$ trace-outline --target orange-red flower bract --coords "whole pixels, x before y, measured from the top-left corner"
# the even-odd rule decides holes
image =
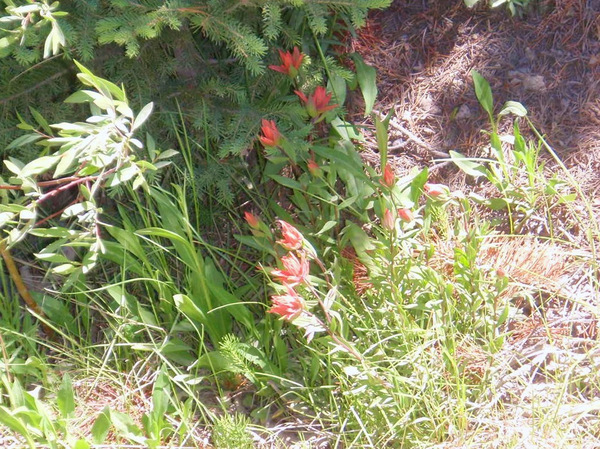
[[[424,191],[430,196],[434,198],[438,197],[442,195],[450,193],[449,192],[449,188],[445,185],[441,184],[437,184],[427,183],[423,186]]]
[[[402,209],[398,209],[398,215],[402,220],[406,222],[410,222],[414,220],[414,216],[411,210],[407,208],[400,208]]]
[[[283,51],[279,49],[279,53],[282,64],[278,66],[274,65],[270,65],[269,68],[276,71],[283,73],[293,78],[294,78],[298,75],[298,71],[301,65],[304,55],[299,51],[298,47],[294,47],[293,53]]]
[[[301,248],[303,243],[303,237],[301,233],[293,226],[282,220],[278,220],[281,227],[283,239],[276,242],[288,250],[296,250]]]
[[[275,147],[281,145],[282,136],[273,120],[270,121],[262,118],[262,124],[261,129],[262,135],[258,137],[262,144],[266,147]]]
[[[291,253],[286,256],[284,256],[280,259],[285,269],[275,269],[271,271],[271,274],[279,279],[285,286],[293,287],[306,281],[309,270],[309,263],[306,259],[304,254],[301,254],[300,260],[295,254]]]
[[[305,308],[304,300],[292,289],[288,286],[286,286],[287,294],[281,295],[275,295],[271,298],[273,303],[272,307],[268,311],[268,313],[274,313],[279,315],[287,321],[292,321],[300,315]]]
[[[391,231],[395,228],[395,219],[392,213],[389,209],[385,209],[384,216],[382,222],[384,228]]]
[[[394,186],[395,182],[395,174],[393,170],[389,164],[386,164],[386,165],[383,172],[383,179],[381,180],[381,184],[385,186],[390,188]]]
[[[249,212],[244,212],[245,219],[250,227],[254,229],[258,229],[259,227],[260,221],[256,216]]]
[[[322,172],[321,168],[314,159],[309,159],[307,163],[307,167],[312,176],[318,177],[321,176]]]
[[[328,105],[329,101],[331,100],[332,94],[327,94],[325,87],[321,86],[317,86],[313,94],[308,97],[300,91],[296,90],[295,92],[304,103],[309,114],[313,118],[317,117],[325,112],[335,108],[338,104]]]

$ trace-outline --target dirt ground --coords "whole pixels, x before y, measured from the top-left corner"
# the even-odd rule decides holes
[[[470,156],[480,155],[485,138],[479,130],[488,128],[487,117],[479,106],[473,90],[470,74],[472,69],[477,70],[491,83],[496,107],[508,100],[520,101],[528,110],[530,117],[549,142],[575,173],[587,193],[594,193],[600,185],[600,0],[560,0],[540,6],[526,16],[512,18],[506,9],[489,10],[486,6],[470,10],[459,0],[440,0],[434,1],[396,0],[390,8],[373,14],[368,26],[353,43],[354,49],[362,54],[366,61],[378,68],[379,110],[385,113],[393,109],[402,127],[421,141],[419,145],[408,134],[393,127],[390,143],[399,170],[417,165],[435,166],[431,157],[441,157],[430,150],[444,152],[454,150]]]

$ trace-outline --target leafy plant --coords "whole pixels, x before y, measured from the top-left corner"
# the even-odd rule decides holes
[[[454,151],[450,152],[452,160],[467,174],[476,178],[484,177],[497,188],[502,197],[485,199],[476,196],[472,198],[496,210],[505,209],[509,212],[511,231],[520,231],[543,206],[545,210],[547,222],[552,223],[551,212],[556,206],[573,201],[576,195],[570,191],[568,184],[555,176],[547,181],[544,170],[544,164],[539,159],[539,153],[542,143],[527,142],[521,133],[518,122],[518,118],[526,118],[527,111],[519,102],[508,101],[495,118],[492,92],[488,82],[477,72],[473,70],[472,74],[477,97],[482,107],[487,113],[491,122],[490,144],[495,160],[485,159],[469,159]],[[507,115],[515,116],[512,135],[500,136],[498,129],[500,120]],[[512,148],[507,159],[505,146]]]
[[[155,149],[153,140],[148,136],[148,151],[152,164],[139,156],[144,144],[134,136],[152,112],[152,104],[147,104],[136,116],[130,108],[124,90],[112,83],[94,75],[79,64],[81,83],[96,89],[79,91],[67,98],[67,103],[89,103],[92,115],[86,122],[50,124],[33,108],[32,112],[37,122],[35,126],[21,120],[20,128],[32,132],[17,139],[10,145],[15,148],[35,142],[43,148],[42,155],[26,164],[15,158],[4,159],[4,164],[12,174],[7,183],[0,179],[0,191],[5,192],[0,209],[0,229],[4,230],[0,245],[0,251],[20,292],[34,311],[42,314],[30,295],[12,261],[10,250],[29,235],[54,240],[38,251],[35,256],[46,263],[56,264],[51,271],[60,275],[70,275],[68,283],[74,282],[81,274],[86,275],[96,264],[99,253],[105,252],[102,230],[103,224],[101,198],[102,193],[121,187],[124,183],[131,182],[134,189],[140,187],[148,188],[145,175],[148,171],[154,172],[169,163],[164,160],[174,152],[161,153]],[[54,218],[62,221],[52,225]],[[77,261],[77,250],[82,252]]]

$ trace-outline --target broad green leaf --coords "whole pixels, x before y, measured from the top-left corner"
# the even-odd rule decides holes
[[[65,372],[61,386],[57,394],[57,404],[60,412],[63,418],[68,418],[70,414],[74,412],[75,408],[75,404],[72,383],[69,375]]]
[[[181,294],[177,294],[172,297],[176,306],[184,315],[193,320],[202,323],[206,323],[207,319],[205,313],[201,310],[198,307],[187,295]]]
[[[50,272],[61,275],[66,275],[71,273],[75,271],[77,267],[74,265],[69,263],[65,263],[52,268]]]
[[[93,442],[98,445],[104,443],[106,437],[110,429],[111,424],[110,417],[110,409],[106,406],[100,414],[99,414],[94,423],[91,430],[92,438]]]
[[[3,58],[10,55],[12,51],[12,47],[13,45],[16,41],[16,36],[14,37],[6,37],[0,38],[0,58]]]
[[[365,111],[364,116],[366,117],[371,113],[377,96],[376,73],[375,68],[370,66],[365,63],[361,55],[355,52],[352,56],[355,64],[358,82],[365,102]]]
[[[278,183],[285,187],[291,188],[292,189],[299,190],[303,191],[304,189],[302,185],[297,181],[293,179],[278,175],[269,175],[269,177]]]
[[[157,157],[157,160],[170,158],[179,154],[179,152],[175,150],[171,149],[161,152]]]
[[[53,177],[56,178],[60,177],[65,174],[74,166],[77,161],[77,157],[80,151],[76,148],[72,148],[65,152],[60,155],[60,160],[55,170]]]
[[[28,429],[26,424],[20,419],[13,415],[18,411],[18,408],[12,411],[6,407],[0,406],[0,423],[17,433],[26,439],[31,449],[35,449],[36,446],[33,439],[31,434]]]
[[[329,221],[325,223],[325,225],[314,235],[319,235],[324,233],[336,226],[339,223],[336,221]]]
[[[42,139],[42,136],[38,134],[29,134],[18,137],[14,140],[8,145],[6,149],[8,150],[36,142],[41,139]]]
[[[376,135],[377,143],[380,155],[381,165],[383,167],[385,167],[387,163],[388,135],[389,121],[394,113],[393,109],[391,109],[386,117],[382,120],[375,114],[373,114],[373,117],[376,128]]]
[[[77,440],[72,449],[90,449],[91,447],[91,446],[87,441],[83,439],[78,439],[80,440]]]
[[[118,432],[124,437],[144,445],[145,438],[141,436],[142,432],[136,425],[132,418],[127,414],[111,410],[110,413],[110,418],[113,425]]]
[[[52,135],[52,131],[48,123],[42,115],[34,108],[30,106],[29,109],[33,117],[36,121],[48,135]]]
[[[72,94],[63,101],[66,103],[81,103],[92,102],[103,96],[97,92],[88,90],[81,90]]]
[[[521,103],[513,101],[507,101],[504,105],[502,109],[499,113],[499,115],[503,115],[512,114],[519,117],[524,117],[527,115],[527,111],[525,107]]]
[[[334,101],[339,105],[343,105],[345,101],[346,97],[346,81],[340,75],[335,75],[330,79],[328,83],[327,90],[333,93]]]
[[[47,262],[56,263],[70,263],[70,260],[62,254],[58,253],[35,253],[37,254],[33,254],[39,259]]]
[[[464,0],[464,2],[467,7],[471,8],[479,2],[481,0]]]
[[[467,174],[476,178],[486,175],[487,170],[483,165],[473,161],[461,154],[457,152],[453,151],[449,151],[450,156],[452,160],[461,170]]]
[[[65,228],[54,227],[52,228],[39,228],[33,229],[29,232],[30,234],[38,237],[53,238],[64,238],[70,236],[71,232]]]
[[[357,131],[356,127],[352,124],[343,120],[339,117],[337,117],[330,122],[333,128],[338,134],[342,138],[349,141],[353,140],[364,141],[364,137],[361,133]]]
[[[18,176],[22,177],[28,177],[37,175],[45,172],[54,167],[59,160],[60,156],[54,155],[56,156],[43,156],[36,159],[25,165]]]
[[[471,74],[473,79],[476,95],[480,103],[483,108],[489,115],[491,118],[493,115],[493,98],[491,88],[489,84],[485,78],[475,70],[472,70]]]

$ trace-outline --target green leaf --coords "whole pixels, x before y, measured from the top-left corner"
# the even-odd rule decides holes
[[[325,223],[325,225],[314,235],[319,235],[324,233],[336,226],[339,223],[336,221],[329,221]]]
[[[48,123],[42,115],[34,108],[30,106],[29,108],[31,113],[33,117],[36,121],[48,135],[52,135],[52,131]]]
[[[29,231],[30,234],[38,237],[51,238],[65,238],[71,235],[69,230],[65,228],[54,227],[52,228],[39,228],[33,229]]]
[[[51,269],[51,272],[57,274],[62,275],[66,275],[71,273],[75,271],[77,267],[75,265],[68,263],[60,265],[59,265]]]
[[[74,412],[75,406],[72,383],[69,375],[65,372],[61,386],[57,394],[57,404],[60,412],[63,418],[68,418],[70,414]]]
[[[377,96],[376,73],[375,68],[370,66],[365,63],[361,55],[355,53],[351,55],[355,64],[358,82],[365,102],[365,112],[364,116],[366,117],[371,113]]]
[[[110,417],[110,409],[106,406],[96,419],[93,425],[91,430],[92,438],[93,442],[98,445],[103,443],[110,429],[111,424]]]
[[[72,449],[90,449],[91,447],[91,446],[86,440],[82,439],[78,440],[77,440]]]
[[[334,100],[340,106],[344,104],[346,97],[346,83],[345,79],[338,75],[335,75],[329,80],[327,88],[328,91],[333,92]]]
[[[24,422],[13,414],[16,410],[12,411],[5,407],[0,406],[0,423],[17,433],[26,438],[30,448],[35,449],[36,446],[32,437],[32,436]]]
[[[198,307],[187,295],[181,294],[177,294],[173,296],[176,307],[187,317],[195,321],[202,323],[206,323],[207,321],[205,313],[201,310]]]
[[[337,117],[331,121],[331,124],[340,137],[344,139],[349,141],[353,140],[364,141],[364,137],[361,133],[357,131],[356,127],[352,124],[343,120],[339,117]]]
[[[387,163],[388,135],[389,122],[394,112],[392,108],[382,121],[376,114],[373,114],[373,117],[376,128],[376,135],[377,143],[380,155],[381,165],[383,167],[385,167]]]
[[[502,109],[499,113],[499,115],[503,115],[512,114],[519,117],[524,117],[527,115],[527,111],[525,107],[521,103],[514,101],[507,101],[504,105]]]
[[[56,178],[60,177],[70,171],[73,166],[74,166],[79,152],[76,148],[73,148],[60,155],[60,160],[55,170],[53,177]]]
[[[38,134],[26,134],[28,135],[21,136],[12,141],[7,147],[6,149],[8,150],[36,142],[42,139],[42,136]]]
[[[151,102],[144,106],[135,119],[132,126],[132,131],[134,131],[143,125],[143,124],[148,118],[152,112],[153,108],[153,103]]]
[[[2,37],[4,38],[0,38],[0,58],[3,58],[10,55],[12,51],[12,46],[15,41],[14,39],[7,37]]]
[[[471,8],[479,2],[481,0],[464,0],[465,5],[469,8]]]
[[[485,167],[481,164],[477,163],[473,161],[461,154],[457,152],[453,151],[449,151],[450,156],[452,160],[461,170],[467,174],[476,178],[486,175],[487,171]]]
[[[489,84],[485,78],[475,70],[472,70],[471,74],[473,79],[476,95],[480,103],[483,108],[489,115],[491,118],[493,115],[493,98],[491,88]]]
[[[269,175],[269,177],[278,183],[284,186],[292,189],[299,190],[303,191],[304,189],[302,185],[297,181],[293,179],[278,175]]]
[[[37,254],[33,254],[39,259],[47,262],[56,263],[70,263],[70,260],[62,254],[56,253],[35,253]]]
[[[24,177],[34,176],[45,172],[54,167],[54,166],[59,160],[60,156],[42,156],[32,161],[24,166],[19,175],[21,177],[26,178]]]
[[[111,410],[110,415],[111,421],[116,430],[124,437],[144,445],[145,438],[141,436],[142,432],[136,425],[132,418],[127,414]]]

